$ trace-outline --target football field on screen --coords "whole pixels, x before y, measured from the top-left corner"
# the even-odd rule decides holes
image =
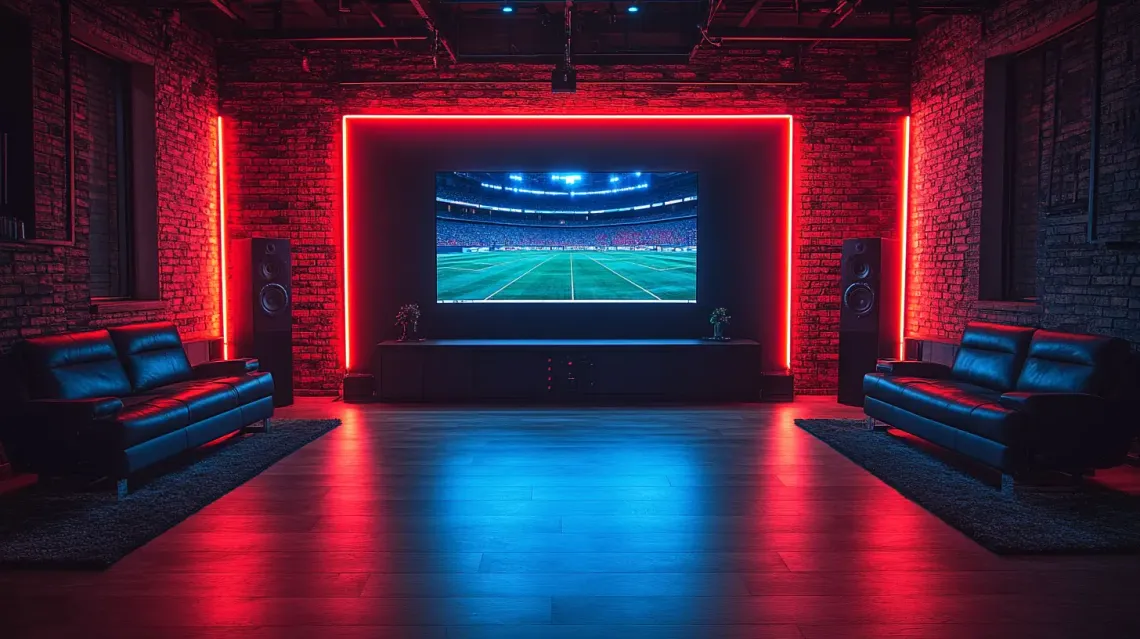
[[[618,251],[504,251],[480,253],[449,253],[437,255],[437,301],[535,302],[574,301],[692,302],[696,300],[696,252],[680,253]]]

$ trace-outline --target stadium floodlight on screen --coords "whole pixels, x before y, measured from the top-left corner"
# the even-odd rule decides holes
[[[436,173],[437,303],[696,303],[698,177],[695,172],[566,172],[454,172]]]

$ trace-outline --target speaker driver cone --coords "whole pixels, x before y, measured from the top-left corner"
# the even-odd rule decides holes
[[[870,313],[874,309],[875,301],[875,295],[873,289],[866,283],[859,282],[850,285],[844,292],[843,297],[843,304],[858,316],[864,316]]]
[[[259,268],[262,278],[269,281],[274,281],[280,273],[280,266],[278,262],[274,261],[262,261]]]
[[[263,312],[269,315],[275,315],[281,312],[287,308],[289,304],[289,295],[285,288],[279,284],[271,283],[261,288],[259,295],[259,305]]]
[[[853,259],[850,268],[853,276],[857,279],[866,279],[871,275],[872,271],[871,265],[867,262],[861,259]]]

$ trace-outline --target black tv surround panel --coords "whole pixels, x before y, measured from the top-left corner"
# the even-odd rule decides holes
[[[602,401],[620,398],[653,401],[759,401],[761,384],[761,350],[758,343],[749,339],[714,342],[699,340],[429,340],[420,342],[383,341],[376,347],[373,363],[378,400],[392,402],[521,401]]]

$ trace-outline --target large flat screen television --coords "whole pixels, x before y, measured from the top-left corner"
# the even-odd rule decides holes
[[[698,181],[696,172],[440,172],[436,177],[437,303],[696,303]]]

